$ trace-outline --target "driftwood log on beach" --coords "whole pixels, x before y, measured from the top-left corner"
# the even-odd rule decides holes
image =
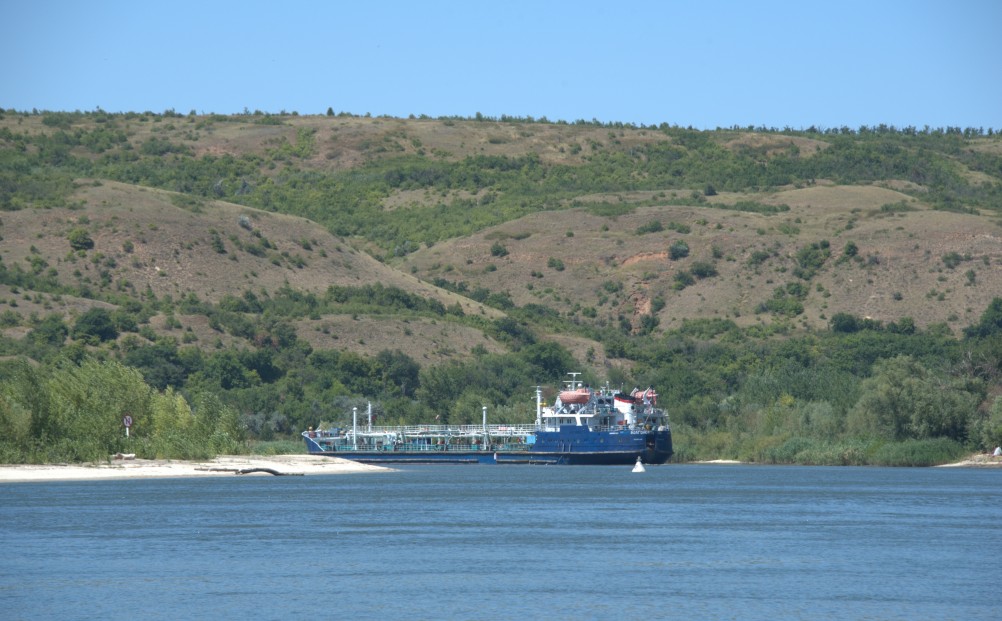
[[[249,474],[259,472],[268,473],[277,476],[302,476],[303,473],[290,473],[277,471],[271,468],[261,467],[256,467],[252,468],[245,468],[237,471],[237,475]]]
[[[264,467],[236,468],[214,467],[212,468],[204,468],[200,469],[212,472],[233,472],[238,475],[257,473],[267,473],[276,476],[303,476],[303,473],[293,473],[283,472],[270,468]]]

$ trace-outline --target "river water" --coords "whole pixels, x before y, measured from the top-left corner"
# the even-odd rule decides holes
[[[502,466],[412,466],[394,472],[296,477],[253,477],[0,484],[0,619],[630,619],[990,619],[1002,611],[1002,470],[667,465],[636,474],[628,467]]]

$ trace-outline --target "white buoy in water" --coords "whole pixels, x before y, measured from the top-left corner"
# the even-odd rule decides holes
[[[638,456],[637,460],[632,472],[637,473],[642,473],[646,471],[644,466],[640,457]]]

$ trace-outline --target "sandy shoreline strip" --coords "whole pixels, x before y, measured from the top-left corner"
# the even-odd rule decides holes
[[[954,463],[938,465],[934,467],[945,468],[1002,468],[1002,457],[996,457],[990,454],[974,454],[963,460]],[[713,465],[747,465],[755,462],[744,462],[736,460],[716,459],[718,460],[711,460],[688,462],[692,464]]]
[[[151,460],[133,459],[112,460],[108,463],[90,464],[0,465],[0,483],[68,481],[192,477],[275,476],[268,472],[238,474],[238,470],[265,469],[288,475],[318,475],[392,471],[391,468],[354,462],[346,459],[302,454],[270,456],[222,456],[206,461]],[[937,467],[1002,468],[1002,459],[985,454],[977,454],[958,462]],[[705,464],[737,465],[743,462],[731,460],[713,460],[692,463]]]
[[[387,472],[388,468],[360,463],[338,458],[309,455],[249,456],[222,456],[203,462],[192,461],[125,459],[98,464],[9,465],[0,467],[0,483],[67,481],[187,477],[275,476],[267,472],[258,472],[239,475],[236,471],[259,468],[272,470],[282,474],[294,475],[340,474],[366,472]]]

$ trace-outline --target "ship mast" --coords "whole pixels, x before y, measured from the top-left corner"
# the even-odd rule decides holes
[[[352,435],[353,439],[353,450],[358,450],[357,437],[358,437],[357,430],[357,407],[353,407],[353,431]]]

